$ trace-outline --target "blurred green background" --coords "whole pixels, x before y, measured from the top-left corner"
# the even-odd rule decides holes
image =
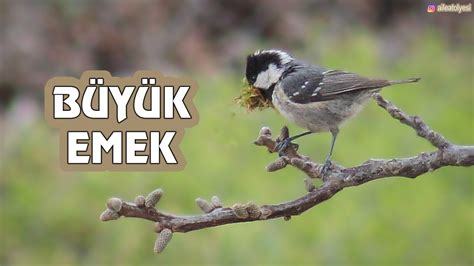
[[[128,200],[159,187],[166,191],[158,207],[165,211],[178,214],[199,213],[193,199],[218,195],[226,205],[251,200],[259,204],[268,204],[291,200],[304,194],[303,174],[290,167],[275,173],[266,173],[264,167],[277,156],[251,144],[262,126],[270,126],[275,132],[287,122],[273,110],[248,113],[232,103],[240,90],[246,55],[257,49],[272,48],[286,49],[296,57],[331,68],[350,70],[368,76],[394,78],[423,77],[420,83],[386,89],[382,94],[409,114],[418,114],[433,128],[457,144],[474,144],[473,29],[472,14],[427,14],[424,1],[263,1],[256,3],[252,1],[24,1],[2,0],[0,4],[0,97],[1,152],[0,157],[0,265],[113,265],[182,264],[383,265],[474,265],[474,223],[473,168],[443,168],[415,179],[392,178],[371,182],[359,187],[346,189],[330,200],[287,222],[279,220],[230,225],[177,235],[159,257],[153,253],[154,234],[152,222],[126,218],[104,224],[98,219],[108,197],[117,196]],[[168,75],[187,75],[197,80],[200,88],[195,100],[200,114],[200,123],[187,131],[181,147],[188,162],[183,172],[64,172],[59,169],[59,133],[47,126],[42,117],[42,90],[47,79],[59,75],[77,76],[88,69],[106,69],[117,75],[128,75],[139,69],[159,70]],[[391,118],[372,101],[363,112],[344,126],[340,134],[333,159],[344,166],[357,165],[370,158],[406,157],[434,149],[410,129]],[[323,160],[331,140],[328,133],[298,139],[301,152],[319,161]],[[303,130],[289,123],[292,133]]]

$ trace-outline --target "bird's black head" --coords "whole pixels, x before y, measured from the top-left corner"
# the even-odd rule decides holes
[[[262,51],[257,51],[247,57],[246,76],[247,80],[249,84],[263,91],[267,90],[273,86],[279,80],[283,73],[285,69],[287,64],[294,60],[293,58],[285,52],[278,50],[264,50]]]

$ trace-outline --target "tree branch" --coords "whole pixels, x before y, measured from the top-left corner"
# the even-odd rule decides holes
[[[195,201],[204,214],[189,216],[180,216],[167,213],[158,210],[154,207],[160,199],[163,192],[159,189],[152,192],[147,197],[139,196],[135,199],[134,203],[126,202],[116,198],[109,199],[106,210],[101,214],[101,221],[115,220],[122,216],[139,218],[155,222],[155,231],[159,234],[155,244],[155,252],[160,253],[171,239],[174,232],[186,232],[233,223],[247,222],[272,219],[282,217],[288,220],[291,216],[300,214],[322,202],[327,200],[344,188],[359,185],[380,178],[399,176],[413,178],[445,166],[474,166],[474,146],[465,146],[453,145],[440,134],[432,130],[417,116],[410,116],[377,94],[373,99],[394,118],[414,129],[419,136],[429,141],[437,150],[417,155],[412,157],[381,160],[369,160],[358,166],[347,168],[332,164],[329,170],[322,176],[322,164],[312,161],[307,157],[299,154],[297,145],[293,144],[286,150],[285,154],[274,161],[267,166],[267,171],[272,172],[282,169],[288,165],[295,167],[303,172],[310,178],[322,178],[323,184],[316,189],[309,178],[304,181],[308,193],[301,197],[291,201],[272,205],[257,205],[251,202],[244,204],[237,203],[230,207],[223,207],[219,199],[215,195],[211,202],[201,199]],[[273,139],[271,129],[263,127],[260,132],[255,144],[266,147],[270,153],[276,152],[276,145],[290,134],[285,126],[277,139]]]

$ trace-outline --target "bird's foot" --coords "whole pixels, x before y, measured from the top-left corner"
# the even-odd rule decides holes
[[[331,167],[332,165],[331,159],[330,158],[326,159],[326,160],[322,168],[321,173],[324,176]]]
[[[285,152],[288,147],[292,146],[296,147],[295,148],[296,151],[298,149],[298,145],[294,143],[290,142],[293,140],[290,138],[285,138],[285,139],[277,143],[276,148],[276,152],[277,150],[280,157],[281,157],[285,155]]]

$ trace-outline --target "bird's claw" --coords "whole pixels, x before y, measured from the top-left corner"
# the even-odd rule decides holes
[[[292,141],[288,138],[286,138],[280,142],[276,145],[276,150],[277,150],[280,157],[284,155],[284,153],[289,146],[291,142]]]
[[[322,168],[321,173],[324,176],[331,167],[332,165],[332,163],[330,159],[326,159],[326,160]]]
[[[286,138],[280,142],[276,145],[276,152],[277,150],[280,157],[281,157],[285,155],[285,153],[286,149],[292,145],[294,146],[296,150],[298,149],[298,145],[291,142],[291,138]]]

